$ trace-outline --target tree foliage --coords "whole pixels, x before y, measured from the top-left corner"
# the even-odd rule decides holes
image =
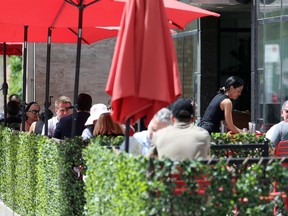
[[[22,56],[11,56],[10,59],[10,74],[9,91],[8,93],[9,95],[14,94],[18,94],[21,98],[22,96]]]

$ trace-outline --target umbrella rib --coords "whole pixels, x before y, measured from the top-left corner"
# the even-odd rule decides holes
[[[90,6],[90,5],[95,3],[101,0],[95,0],[89,3],[90,4],[85,5],[85,7]]]
[[[58,19],[58,18],[62,12],[65,6],[66,2],[64,1],[62,5],[61,6],[61,7],[56,16],[52,23],[51,27],[53,27],[57,21]]]
[[[78,7],[86,8],[86,7],[91,5],[101,0],[95,0],[85,5],[86,4],[83,4],[84,1],[83,0],[79,2],[78,0],[78,4],[74,3],[73,0],[63,0],[66,2],[74,6],[80,8]]]
[[[181,30],[186,30],[184,28],[171,20],[168,20],[169,23],[175,26]]]
[[[78,33],[73,30],[72,28],[68,28],[68,30],[69,30],[74,34],[77,36],[78,36]],[[87,44],[89,44],[89,42],[83,38],[83,35],[81,38],[82,42],[83,41]]]

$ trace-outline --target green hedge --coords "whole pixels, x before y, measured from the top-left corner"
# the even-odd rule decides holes
[[[273,205],[283,208],[283,202],[280,196],[276,197],[274,201],[269,201],[261,200],[260,197],[267,197],[272,188],[272,184],[275,179],[278,183],[279,190],[286,191],[287,174],[285,169],[278,163],[273,163],[266,165],[256,164],[250,165],[244,164],[227,166],[225,161],[220,162],[215,165],[207,165],[199,161],[185,161],[181,163],[171,161],[167,159],[162,161],[156,160],[149,160],[143,157],[134,157],[125,153],[101,147],[95,140],[84,152],[87,165],[87,176],[85,184],[86,188],[85,193],[87,203],[85,209],[87,215],[180,215],[234,215],[235,208],[240,215],[273,215]],[[186,183],[189,190],[180,195],[174,196],[173,191],[176,186],[174,182],[171,178],[171,174],[177,172],[180,166],[182,170],[181,177]],[[197,195],[198,184],[195,177],[202,175],[206,175],[211,183],[207,189],[204,195]],[[285,212],[285,207],[281,210]],[[234,178],[234,184],[231,182]],[[248,202],[245,201],[247,197]]]
[[[123,152],[115,153],[113,149],[109,149],[100,146],[98,140],[94,139],[89,147],[85,151],[85,156],[87,167],[87,176],[85,184],[86,188],[86,199],[88,203],[86,206],[86,215],[147,215],[145,210],[146,206],[148,182],[145,174],[148,167],[143,167],[146,160],[142,157],[137,158],[137,157],[130,156]]]
[[[0,168],[1,172],[0,179],[0,199],[9,207],[22,216],[27,215],[38,215],[49,216],[53,215],[58,216],[83,215],[83,211],[85,203],[84,190],[84,183],[73,169],[80,165],[85,166],[82,155],[82,150],[87,144],[79,138],[71,140],[66,140],[60,143],[52,139],[48,139],[44,136],[32,135],[25,133],[12,131],[8,128],[0,127]]]
[[[278,163],[271,163],[267,165],[255,164],[228,165],[224,160],[214,165],[208,165],[200,161],[185,161],[181,163],[168,160],[153,160],[141,156],[135,157],[124,152],[101,146],[101,138],[92,139],[89,146],[79,138],[57,142],[42,136],[30,135],[25,133],[12,131],[6,128],[0,127],[0,198],[8,206],[22,216],[27,215],[54,216],[86,215],[90,216],[101,215],[193,215],[234,215],[236,208],[239,215],[272,215],[274,204],[284,214],[286,213],[280,196],[271,201],[262,200],[258,197],[267,197],[272,188],[272,183],[276,180],[280,191],[286,191],[287,171]],[[172,177],[174,173],[179,173],[180,177],[186,182],[188,190],[179,195],[174,195],[173,191],[176,186]],[[197,195],[198,184],[196,180],[203,174],[211,181],[204,195]],[[75,167],[83,167],[83,171],[87,176],[85,183],[74,170]]]

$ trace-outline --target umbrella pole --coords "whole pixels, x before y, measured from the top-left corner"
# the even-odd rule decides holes
[[[7,115],[7,100],[8,86],[7,81],[6,77],[7,79],[6,66],[6,42],[4,42],[3,45],[3,83],[2,88],[4,99],[4,123],[6,127]]]
[[[128,118],[125,124],[125,150],[128,154],[129,150],[129,144],[130,130],[130,118]]]
[[[48,134],[48,115],[49,101],[50,82],[50,71],[51,53],[51,37],[52,31],[50,27],[48,29],[47,47],[47,52],[46,69],[46,84],[45,101],[45,105],[44,103],[45,111],[44,126],[45,136],[49,135]]]
[[[71,137],[73,137],[75,136],[76,124],[76,113],[78,96],[79,84],[80,67],[81,53],[81,49],[82,33],[83,15],[83,13],[84,7],[78,7],[79,12],[78,27],[78,34],[77,45],[76,64],[75,76],[74,91],[74,104],[72,120],[72,126]],[[84,2],[82,1],[81,1],[82,3]]]
[[[74,93],[74,102],[72,120],[72,124],[71,137],[74,137],[76,128],[76,113],[78,96],[79,84],[80,67],[81,55],[81,48],[82,34],[83,16],[83,12],[85,8],[86,7],[99,1],[100,0],[95,0],[86,5],[84,4],[84,0],[79,0],[77,5],[72,0],[66,0],[64,1],[78,8],[79,13],[78,24],[78,34],[77,45],[76,64],[75,76]]]
[[[23,109],[22,116],[22,131],[25,131],[25,126],[26,116],[25,112],[26,96],[26,83],[27,65],[27,46],[28,30],[28,26],[24,26],[24,46],[23,63],[23,80],[22,87],[23,85],[22,92],[22,111]]]

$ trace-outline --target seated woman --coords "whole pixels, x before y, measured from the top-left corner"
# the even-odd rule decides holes
[[[45,119],[45,109],[41,109],[39,116],[39,120],[35,122],[32,123],[30,127],[29,132],[30,133],[40,134],[41,136],[43,128]],[[49,108],[48,110],[48,120],[52,118],[53,117],[53,113]]]
[[[124,129],[121,124],[118,123],[114,121],[113,120],[110,113],[108,112],[101,114],[98,120],[96,121],[93,132],[93,136],[102,135],[124,135]]]
[[[38,121],[39,117],[40,106],[35,102],[30,102],[26,107],[24,113],[26,117],[25,126],[25,131],[28,132],[32,123]],[[23,131],[22,128],[22,122],[20,126],[20,131]]]
[[[102,114],[101,114],[95,124],[93,132],[93,136],[102,135],[120,136],[124,136],[125,132],[125,128],[119,123],[114,121],[111,116],[111,113],[107,112]],[[137,141],[133,136],[129,136],[129,153],[130,153],[134,155],[141,155],[143,146],[139,143]],[[125,150],[125,140],[120,147],[120,150]]]

